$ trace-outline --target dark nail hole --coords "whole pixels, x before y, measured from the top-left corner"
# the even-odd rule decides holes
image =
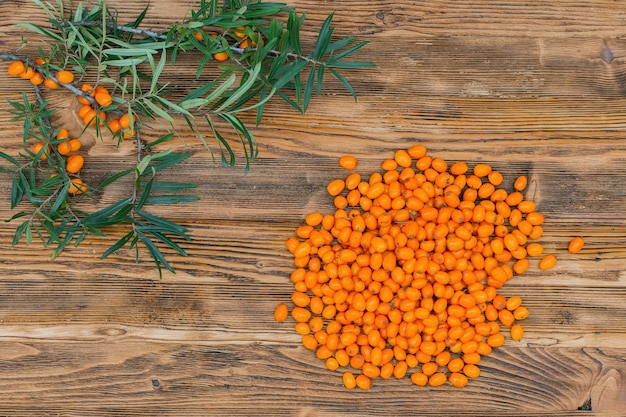
[[[592,411],[592,409],[591,398],[589,398],[584,404],[577,408],[579,409],[576,410]]]
[[[160,381],[157,379],[153,379],[152,382],[153,387],[157,388],[158,387],[160,386]]]

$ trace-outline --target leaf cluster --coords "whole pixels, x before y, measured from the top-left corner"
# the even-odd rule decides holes
[[[143,29],[141,25],[149,10],[149,5],[131,21],[127,21],[103,0],[87,5],[80,3],[68,9],[64,0],[33,0],[48,17],[49,26],[26,23],[17,25],[42,36],[50,50],[39,49],[39,55],[47,64],[35,68],[49,76],[62,69],[85,75],[95,75],[95,85],[105,86],[112,94],[113,104],[97,109],[112,114],[138,116],[137,121],[132,118],[131,129],[137,129],[137,161],[134,167],[113,175],[80,198],[95,198],[109,184],[129,176],[133,177],[130,195],[94,213],[87,213],[76,209],[77,198],[70,195],[72,175],[65,171],[62,157],[56,150],[56,132],[49,120],[53,112],[39,93],[37,103],[31,103],[25,93],[21,103],[9,101],[16,120],[22,120],[24,128],[24,150],[17,159],[0,151],[0,157],[11,164],[12,182],[11,207],[16,208],[23,202],[29,202],[33,209],[18,212],[10,220],[22,218],[23,222],[17,227],[14,244],[23,238],[30,243],[34,234],[48,245],[56,245],[54,257],[70,244],[79,244],[88,234],[103,235],[108,227],[126,225],[129,231],[103,254],[104,259],[126,246],[134,250],[138,259],[140,245],[147,249],[160,272],[162,267],[174,271],[160,248],[168,248],[181,255],[186,255],[179,242],[191,240],[186,228],[149,213],[145,208],[154,204],[171,204],[196,201],[197,197],[185,193],[195,185],[158,181],[158,172],[189,159],[190,153],[152,152],[153,148],[179,136],[176,118],[182,119],[211,153],[227,166],[234,166],[236,159],[233,141],[241,143],[247,169],[258,153],[255,137],[241,117],[243,113],[254,112],[256,124],[261,123],[266,104],[276,96],[301,114],[307,110],[313,97],[321,94],[326,76],[331,76],[338,80],[356,100],[356,92],[340,71],[373,67],[371,62],[348,60],[368,42],[357,42],[355,37],[335,38],[331,14],[324,21],[310,50],[305,52],[300,34],[306,18],[284,3],[255,0],[201,0],[189,16],[162,32]],[[168,70],[175,67],[182,54],[193,54],[198,58],[195,76],[199,84],[181,99],[172,99],[173,87],[163,81]],[[170,132],[149,143],[142,142],[140,133],[151,120],[167,125]],[[43,150],[36,154],[25,145],[29,138],[49,145],[46,159]],[[216,65],[220,72],[211,79],[206,79],[204,70],[208,64]],[[99,138],[109,126],[102,120],[97,120],[95,133]],[[65,87],[96,104],[87,94],[72,86]],[[219,151],[213,152],[213,140]]]

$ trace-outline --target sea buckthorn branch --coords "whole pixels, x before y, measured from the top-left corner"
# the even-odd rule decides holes
[[[126,246],[134,251],[138,262],[141,246],[149,252],[160,274],[163,267],[174,272],[165,252],[187,255],[179,243],[192,240],[185,227],[148,212],[149,205],[197,201],[197,197],[187,193],[195,184],[159,181],[160,171],[185,161],[192,153],[175,153],[170,149],[158,152],[155,148],[180,135],[177,128],[178,118],[183,120],[213,155],[207,136],[213,136],[219,147],[219,157],[225,166],[235,165],[235,153],[230,142],[235,139],[241,142],[247,169],[258,153],[255,137],[240,117],[241,113],[256,111],[256,124],[260,124],[266,103],[277,96],[299,112],[305,112],[313,96],[321,93],[324,74],[328,72],[341,82],[356,100],[356,92],[338,70],[372,67],[373,63],[344,60],[366,44],[351,37],[333,40],[332,14],[324,22],[310,53],[304,53],[300,40],[300,30],[305,17],[284,4],[254,0],[201,0],[197,10],[191,10],[191,17],[160,33],[140,26],[148,11],[148,6],[130,23],[120,24],[118,12],[100,0],[86,8],[80,3],[71,9],[66,8],[63,0],[48,2],[33,0],[48,17],[49,27],[26,23],[17,25],[42,36],[48,50],[39,47],[36,59],[16,53],[0,53],[0,60],[10,61],[9,74],[31,81],[35,89],[37,106],[24,93],[22,103],[9,101],[16,119],[24,122],[24,150],[17,159],[0,151],[0,158],[11,165],[0,170],[13,174],[11,209],[29,203],[33,209],[18,212],[10,220],[27,219],[16,227],[14,245],[24,237],[29,244],[35,234],[47,245],[55,244],[54,257],[70,244],[78,245],[88,235],[104,235],[111,228],[125,228],[126,232],[102,256],[103,260]],[[71,139],[66,128],[54,128],[45,94],[61,87],[72,93],[81,105],[77,115],[84,121],[83,131],[93,128],[98,139],[131,140],[136,144],[136,160],[133,166],[114,174],[100,184],[87,186],[79,173],[85,161],[80,152],[80,139]],[[163,74],[176,63],[182,53],[198,57],[196,76],[200,84],[181,99],[174,101],[167,96],[177,87],[162,82]],[[94,213],[85,212],[79,201],[97,198],[109,184],[129,176],[133,177],[129,195]],[[151,125],[150,120],[164,122],[170,132],[148,143],[141,132]],[[206,81],[204,68],[212,63],[223,72]],[[231,134],[224,134],[225,127],[231,129]],[[42,83],[49,90],[40,90]],[[93,85],[84,81],[94,79]]]

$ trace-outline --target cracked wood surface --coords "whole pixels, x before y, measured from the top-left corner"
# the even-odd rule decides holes
[[[188,138],[188,147],[196,153],[175,175],[198,183],[199,203],[159,208],[159,214],[189,226],[195,242],[183,244],[190,257],[171,257],[178,272],[159,278],[145,255],[135,264],[133,254],[122,250],[103,262],[98,257],[123,231],[112,230],[109,236],[92,238],[54,260],[39,244],[11,246],[15,223],[0,223],[0,416],[287,416],[310,417],[371,416],[620,416],[626,409],[626,142],[626,9],[620,2],[597,0],[589,2],[445,1],[296,0],[287,3],[307,13],[306,44],[327,14],[335,12],[336,33],[371,40],[357,58],[377,62],[376,70],[345,72],[359,96],[357,103],[328,76],[326,90],[313,102],[307,115],[298,115],[281,102],[268,103],[263,124],[255,130],[261,154],[245,176],[241,164],[233,169],[220,168],[198,142]],[[290,323],[275,324],[271,315],[276,304],[289,300],[291,259],[283,244],[309,211],[333,209],[324,187],[330,180],[346,174],[336,163],[339,156],[353,153],[359,160],[358,172],[370,174],[396,149],[423,142],[432,153],[449,161],[488,162],[504,174],[506,187],[521,173],[530,177],[529,195],[546,217],[543,245],[560,259],[555,269],[543,273],[534,267],[501,290],[506,295],[521,295],[530,310],[522,342],[508,342],[481,362],[482,376],[461,390],[449,386],[430,389],[413,386],[408,379],[377,381],[369,392],[344,390],[339,373],[332,373],[301,344]],[[82,175],[93,182],[132,163],[132,144],[96,143],[85,135],[86,162]],[[46,23],[43,14],[30,1],[0,2],[0,49],[8,52],[20,46],[18,22]],[[156,31],[183,19],[193,2],[154,0],[144,23]],[[73,114],[76,104],[67,92],[46,96],[59,113],[55,120],[75,133],[81,130]],[[181,66],[167,76],[177,98],[194,82],[193,55],[181,56]],[[3,151],[15,155],[21,145],[21,128],[0,112],[0,142]],[[18,100],[27,83],[1,75],[1,98]],[[145,7],[144,1],[110,1],[129,22]],[[110,186],[95,206],[99,208],[124,196],[124,182]],[[10,182],[1,177],[0,218],[9,219]],[[586,237],[585,250],[575,256],[566,252],[567,243],[575,234]],[[156,124],[154,136],[165,130]]]

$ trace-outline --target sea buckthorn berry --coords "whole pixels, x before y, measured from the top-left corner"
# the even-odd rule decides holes
[[[25,79],[30,79],[35,73],[34,69],[30,66],[24,69],[24,70],[20,75],[19,73],[20,78]]]
[[[227,52],[223,51],[222,52],[218,52],[213,54],[213,58],[214,60],[222,62],[228,60],[229,56]]]
[[[448,378],[448,379],[452,385],[456,387],[461,388],[466,386],[468,382],[468,377],[465,375],[461,373],[451,373]]]
[[[539,265],[539,269],[542,270],[548,270],[552,268],[556,265],[557,261],[557,259],[555,255],[551,254],[545,256],[540,260]]]
[[[342,380],[343,384],[347,389],[351,390],[355,388],[357,386],[356,379],[353,373],[348,371],[343,373]]]
[[[513,186],[515,190],[519,191],[523,191],[526,188],[528,180],[526,176],[522,175],[523,176],[519,176],[515,181]]]
[[[74,74],[69,71],[65,70],[64,70],[57,72],[57,77],[56,77],[59,82],[63,84],[69,84],[73,82],[74,80]]]
[[[56,136],[56,139],[64,139],[69,138],[69,131],[65,128],[60,128]]]
[[[522,339],[524,335],[524,331],[523,327],[519,324],[513,324],[515,325],[511,326],[510,333],[512,339],[516,341],[518,341]]]
[[[445,374],[441,372],[437,372],[431,376],[430,377],[428,381],[429,385],[435,387],[443,385],[446,382],[447,378],[446,374]]]
[[[419,386],[425,386],[427,385],[429,380],[428,376],[421,372],[416,372],[412,374],[410,378],[412,383]]]
[[[120,125],[122,129],[127,129],[131,127],[131,125],[134,125],[136,118],[133,114],[130,118],[128,113],[124,113],[119,119]]]
[[[339,160],[339,165],[343,168],[347,170],[352,170],[356,168],[357,164],[357,160],[354,156],[344,155],[346,156],[342,156]]]
[[[242,39],[246,37],[246,32],[245,34],[246,27],[244,26],[237,26],[233,32],[234,35],[239,38]]]
[[[583,238],[581,237],[574,237],[569,243],[568,247],[568,251],[573,254],[577,253],[581,251],[585,243]]]
[[[79,178],[75,178],[71,180],[70,185],[68,192],[73,195],[79,195],[84,193],[87,189],[87,185]]]
[[[462,371],[468,378],[475,378],[479,377],[480,373],[480,368],[477,366],[473,364],[468,364],[463,366]]]
[[[82,168],[84,164],[84,157],[80,155],[72,155],[67,158],[66,163],[66,170],[67,172],[75,174],[79,172]]]
[[[371,378],[363,374],[361,374],[356,377],[356,385],[361,389],[365,390],[369,390],[371,386]]]
[[[98,93],[94,96],[96,101],[100,106],[107,107],[113,104],[113,100],[111,95],[107,92],[101,92],[103,93]]]
[[[532,242],[534,243],[529,243],[526,247],[527,252],[528,256],[534,257],[538,257],[542,254],[544,249],[542,245],[538,243]]]
[[[337,179],[330,182],[327,187],[327,192],[332,196],[336,196],[340,194],[345,188],[345,184],[344,180],[340,179]]]
[[[404,150],[397,150],[394,155],[394,159],[398,165],[404,168],[409,167],[411,166],[412,162],[412,158],[408,152]]]
[[[475,176],[480,178],[488,176],[492,171],[492,167],[490,165],[486,164],[478,164],[474,166],[473,172]]]
[[[20,61],[15,61],[10,64],[8,68],[8,72],[9,74],[14,76],[18,76],[24,73],[26,68],[24,63]]]
[[[68,141],[68,142],[70,146],[70,151],[73,152],[80,150],[81,146],[81,141],[78,139],[72,139]]]
[[[68,142],[70,141],[65,141],[67,142],[63,142],[58,145],[57,146],[57,150],[59,154],[63,155],[67,155],[72,152],[72,148],[70,143]]]
[[[517,296],[512,296],[507,299],[506,303],[506,307],[509,311],[513,311],[522,305],[522,301],[521,297]]]
[[[286,320],[288,316],[288,308],[286,304],[282,303],[276,307],[276,308],[274,312],[274,319],[277,321],[281,322]]]
[[[42,143],[38,143],[34,145],[32,150],[34,154],[39,154],[39,153],[46,145]],[[40,160],[46,160],[47,158],[48,148],[41,153]]]
[[[30,79],[30,82],[34,85],[39,85],[43,84],[44,80],[44,77],[39,73],[37,72],[36,71]]]

